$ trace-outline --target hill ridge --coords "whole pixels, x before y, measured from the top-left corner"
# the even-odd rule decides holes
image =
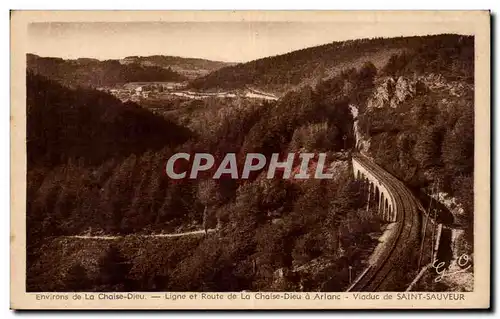
[[[190,82],[190,87],[197,89],[216,89],[243,88],[247,86],[252,86],[262,90],[277,93],[283,93],[300,86],[307,85],[315,86],[318,82],[331,78],[345,70],[352,68],[359,69],[367,62],[371,62],[379,69],[384,67],[392,56],[407,52],[413,52],[427,46],[431,47],[436,43],[444,42],[454,45],[471,40],[472,36],[453,34],[440,34],[435,35],[383,38],[368,38],[333,42],[254,60],[247,62],[221,68],[202,77],[196,78]]]

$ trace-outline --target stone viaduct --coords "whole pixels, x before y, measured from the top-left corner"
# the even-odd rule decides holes
[[[384,183],[380,177],[375,175],[363,162],[358,160],[354,155],[352,158],[352,162],[354,177],[362,182],[362,193],[367,196],[367,204],[366,209],[368,210],[372,205],[376,205],[377,210],[384,221],[392,222],[396,222],[395,203],[394,197],[389,190],[389,186]]]

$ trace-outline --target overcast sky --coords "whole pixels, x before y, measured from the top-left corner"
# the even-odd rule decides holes
[[[77,23],[52,23],[31,23],[28,28],[29,42],[29,52],[44,56],[71,58],[87,57],[102,59],[114,59],[134,55],[170,55],[186,57],[192,57],[231,62],[243,62],[322,44],[349,39],[379,37],[386,37],[448,33],[454,29],[449,23],[445,25],[434,23],[416,25],[411,23],[385,24],[321,22],[153,22],[124,22],[102,23],[89,22]]]

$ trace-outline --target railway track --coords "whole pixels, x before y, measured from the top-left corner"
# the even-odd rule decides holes
[[[361,155],[352,155],[356,160],[368,170],[382,183],[386,186],[394,202],[394,208],[396,215],[396,235],[389,244],[387,248],[378,260],[376,264],[369,267],[356,279],[355,283],[351,285],[347,291],[377,291],[384,281],[387,280],[391,273],[398,270],[397,267],[408,261],[408,251],[410,251],[418,235],[419,229],[419,220],[418,216],[419,210],[419,206],[415,198],[403,183],[367,158]]]

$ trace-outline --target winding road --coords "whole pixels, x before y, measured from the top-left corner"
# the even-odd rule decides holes
[[[396,234],[386,243],[385,250],[380,253],[374,263],[367,267],[348,289],[347,291],[379,291],[381,286],[384,282],[389,281],[399,272],[404,271],[405,266],[410,262],[410,255],[418,241],[420,228],[419,207],[418,202],[407,187],[403,183],[365,156],[360,154],[353,154],[353,158],[387,187],[394,199],[396,219],[395,224],[396,230]]]
[[[145,235],[137,234],[120,236],[106,235],[94,235],[96,236],[88,235],[78,235],[66,236],[66,238],[81,239],[104,240],[115,240],[122,239],[127,237],[131,237],[156,238],[171,238],[189,236],[204,235],[206,230],[197,230],[193,231],[178,233],[154,234],[143,234]],[[216,231],[214,227],[213,229],[207,229],[206,233],[212,233]]]

